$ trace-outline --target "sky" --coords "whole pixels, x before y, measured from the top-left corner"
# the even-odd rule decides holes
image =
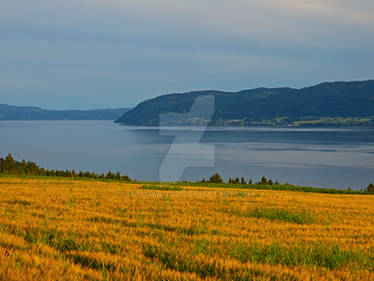
[[[156,0],[32,0],[1,0],[0,9],[0,103],[39,106],[50,109],[69,109],[115,108],[133,106],[146,99],[169,93],[208,89],[234,91],[259,87],[278,87],[289,86],[298,88],[326,81],[344,81],[374,79],[374,0]]]

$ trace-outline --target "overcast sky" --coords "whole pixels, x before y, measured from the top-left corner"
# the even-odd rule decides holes
[[[0,0],[0,103],[40,106],[53,109],[75,108],[79,109],[133,106],[145,99],[168,93],[201,89],[238,90],[262,86],[273,87],[283,86],[302,87],[325,81],[346,80],[361,80],[374,78],[374,0],[159,0]]]

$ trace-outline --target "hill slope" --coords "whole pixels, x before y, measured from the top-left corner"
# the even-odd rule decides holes
[[[48,110],[37,107],[32,107],[14,106],[10,105],[0,104],[0,120],[115,120],[125,113],[130,110],[129,108],[113,109],[80,110]]]
[[[186,124],[192,125],[207,122],[213,125],[247,125],[266,124],[270,125],[321,124],[338,124],[339,122],[347,124],[372,124],[372,116],[374,116],[374,80],[355,82],[342,82],[324,83],[310,87],[300,89],[284,88],[261,88],[236,92],[209,91],[198,91],[180,94],[171,94],[144,101],[121,117],[115,122],[131,125],[159,125],[159,114],[164,112],[185,113],[189,111],[196,97],[211,95],[215,97],[215,113],[211,120],[199,120],[199,114],[188,120],[178,120],[179,124],[167,124],[171,125]]]

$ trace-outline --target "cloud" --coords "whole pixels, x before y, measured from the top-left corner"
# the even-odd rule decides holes
[[[371,61],[374,54],[374,39],[372,35],[374,27],[374,1],[316,0],[312,1],[276,0],[157,0],[124,1],[116,0],[72,0],[58,1],[36,0],[3,0],[0,11],[0,81],[4,84],[0,89],[0,100],[17,101],[20,95],[32,97],[47,106],[59,104],[69,106],[79,101],[83,106],[101,107],[104,95],[107,107],[115,104],[132,105],[146,98],[172,91],[181,92],[187,90],[203,88],[216,88],[228,90],[236,90],[258,86],[302,86],[326,80],[347,80],[374,77]]]
[[[338,22],[347,22],[360,24],[368,26],[374,26],[374,5],[372,1],[368,0],[361,1],[341,0],[330,0],[326,1],[318,0],[309,1],[285,0],[280,1],[278,0],[264,0],[258,1],[242,1],[245,2],[254,2],[275,9],[280,9],[284,12],[291,14],[297,14],[312,18],[314,17],[319,18],[323,18],[326,20]]]
[[[178,34],[185,34],[190,37],[195,34],[246,40],[264,40],[270,43],[285,44],[290,43],[301,46],[313,46],[330,47],[323,43],[330,37],[331,31],[337,34],[333,37],[344,37],[338,33],[348,27],[348,31],[358,25],[363,29],[372,30],[374,22],[374,6],[370,1],[324,0],[302,1],[290,0],[207,0],[203,1],[191,0],[148,0],[132,1],[110,0],[74,0],[57,1],[36,0],[31,2],[26,0],[16,1],[4,0],[0,14],[2,19],[11,21],[13,25],[20,25],[43,29],[49,29],[57,33],[72,32],[84,34],[88,36],[94,34],[103,36],[122,37],[130,36],[130,38],[147,36],[151,40],[167,40],[175,36],[179,39]]]

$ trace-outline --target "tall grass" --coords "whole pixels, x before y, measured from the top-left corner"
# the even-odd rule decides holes
[[[246,245],[236,243],[226,246],[229,256],[240,261],[244,265],[245,263],[280,264],[288,266],[307,266],[311,268],[315,267],[331,269],[335,269],[345,267],[354,268],[358,270],[363,269],[373,270],[373,256],[369,256],[360,251],[347,250],[341,249],[338,245],[315,242],[310,244],[299,244],[288,248],[277,243],[272,243],[269,245],[264,245],[255,243]],[[147,257],[162,264],[164,267],[182,272],[189,272],[196,273],[199,277],[204,278],[211,276],[228,278],[235,281],[237,276],[252,276],[261,275],[260,271],[257,273],[252,271],[244,272],[241,268],[227,272],[224,267],[214,262],[215,258],[219,251],[217,248],[212,248],[209,241],[203,240],[198,240],[186,251],[185,244],[183,253],[180,250],[180,243],[177,241],[165,241],[159,245],[143,244],[143,254]],[[201,254],[205,256],[201,261],[196,254]],[[221,249],[221,253],[226,250]]]
[[[287,248],[278,243],[272,243],[269,245],[261,245],[256,243],[249,245],[243,245],[232,243],[230,247],[230,255],[233,257],[238,259],[242,262],[251,262],[277,264],[282,264],[290,266],[314,266],[332,269],[350,266],[359,269],[367,268],[365,269],[373,270],[373,253],[366,255],[362,250],[354,251],[341,249],[338,244],[316,243],[300,244]]]
[[[349,190],[329,188],[325,188],[302,186],[298,186],[290,184],[269,185],[255,184],[249,184],[245,185],[239,184],[215,183],[177,182],[165,182],[145,181],[140,181],[134,180],[122,183],[131,184],[142,184],[157,187],[167,186],[163,189],[158,189],[154,188],[153,190],[168,190],[168,187],[171,187],[175,188],[185,186],[210,187],[230,189],[234,188],[237,189],[266,190],[289,191],[312,193],[337,194],[344,194],[353,195],[357,194],[366,195],[373,195],[373,193],[361,191],[362,190]],[[0,174],[0,178],[7,178],[12,179],[12,178],[35,179],[45,180],[50,179],[57,179],[55,180],[64,179],[74,181],[108,182],[119,182],[114,179],[98,178],[80,177],[70,178],[55,176],[33,175],[18,175]],[[4,182],[0,182],[0,184],[7,184]]]
[[[307,194],[275,191],[221,190],[213,189],[205,193],[206,188],[191,188],[180,185],[186,191],[166,191],[157,184],[144,184],[150,188],[142,190],[142,185],[85,181],[25,179],[7,178],[7,184],[0,185],[0,280],[175,280],[287,280],[374,280],[374,196],[352,196]],[[176,187],[172,183],[163,186]]]
[[[37,230],[28,230],[25,235],[24,238],[27,242],[32,243],[40,243],[48,245],[62,252],[73,250],[85,250],[86,246],[77,242],[75,235],[68,235],[56,229],[41,229]]]
[[[143,184],[142,189],[147,190],[153,190],[170,191],[179,191],[184,190],[183,188],[178,186],[162,185],[144,185]]]
[[[272,208],[257,208],[256,206],[256,208],[248,210],[245,214],[245,216],[249,217],[262,218],[273,220],[278,220],[292,223],[301,224],[310,224],[314,222],[314,219],[310,212],[304,211],[298,212],[284,209]]]

